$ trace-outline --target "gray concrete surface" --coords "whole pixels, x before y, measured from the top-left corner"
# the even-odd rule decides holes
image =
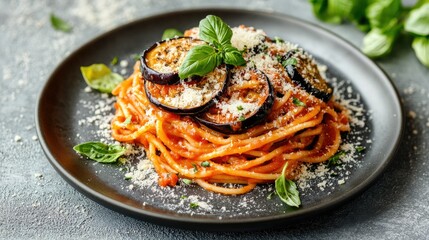
[[[312,16],[310,5],[305,0],[259,0],[255,1],[241,0],[230,1],[226,0],[208,1],[186,0],[173,1],[161,0],[130,0],[122,1],[112,0],[98,1],[80,0],[72,1],[0,0],[0,7],[0,132],[0,239],[265,239],[429,239],[429,147],[429,112],[428,108],[429,90],[429,70],[417,62],[410,46],[410,39],[401,37],[392,56],[376,61],[391,77],[399,90],[407,117],[404,139],[395,159],[378,181],[360,196],[330,213],[319,216],[298,224],[286,226],[282,229],[245,233],[215,233],[183,230],[155,225],[121,215],[95,203],[79,193],[62,179],[48,162],[39,144],[36,134],[34,118],[37,97],[50,73],[70,52],[99,34],[129,21],[157,13],[179,9],[211,7],[241,7],[247,9],[259,9],[280,12],[313,22],[342,36],[356,46],[360,46],[363,34],[351,25],[329,25],[319,22]],[[54,31],[50,26],[49,15],[52,12],[68,20],[74,27],[73,32],[69,34]]]

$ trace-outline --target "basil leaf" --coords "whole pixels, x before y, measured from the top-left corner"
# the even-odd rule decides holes
[[[404,27],[406,31],[410,32],[415,34],[424,36],[429,35],[429,3],[426,3],[420,7],[411,11],[409,16],[405,23]]]
[[[67,33],[72,31],[72,27],[69,23],[57,16],[52,13],[50,15],[50,20],[52,27],[56,30],[64,32],[68,32]]]
[[[298,207],[301,205],[301,201],[299,195],[296,184],[292,181],[288,179],[286,179],[285,174],[286,169],[288,164],[286,163],[284,167],[283,168],[281,176],[278,177],[275,182],[275,186],[276,192],[280,199],[285,203],[290,206],[294,207]]]
[[[183,36],[183,33],[180,31],[176,29],[172,28],[167,28],[169,29],[165,29],[162,36],[162,40],[169,39],[176,37],[180,37]]]
[[[123,77],[116,73],[113,73],[106,65],[102,64],[93,64],[89,66],[84,66],[80,67],[81,72],[87,84],[92,88],[101,91],[99,92],[109,93],[121,82],[124,80]]]
[[[85,156],[92,160],[102,163],[111,163],[116,162],[117,159],[125,153],[125,148],[124,148],[119,145],[109,145],[99,142],[87,142],[74,146],[73,148],[76,152]]]
[[[236,48],[229,44],[225,46],[224,45],[223,51],[224,49],[224,61],[227,65],[228,64],[236,66],[242,66],[246,64],[246,62],[242,55],[242,53]]]
[[[413,40],[412,47],[418,59],[421,63],[427,67],[429,67],[429,36],[425,37],[417,37]]]
[[[212,47],[208,45],[199,45],[193,47],[187,54],[182,64],[179,68],[179,76],[182,80],[191,76],[203,76],[208,73],[214,70],[222,61],[222,56]]]
[[[391,52],[393,45],[395,39],[397,34],[388,34],[377,28],[376,28],[374,29],[373,29],[364,37],[362,50],[368,57],[375,58],[381,57]]]
[[[366,11],[366,15],[372,28],[383,28],[388,25],[390,21],[398,16],[401,12],[402,7],[400,0],[378,0],[373,2],[367,7]]]
[[[231,43],[232,31],[228,25],[222,21],[219,17],[213,15],[209,15],[200,21],[199,26],[199,35],[201,39],[207,42],[212,43],[216,46],[221,45],[226,45]]]

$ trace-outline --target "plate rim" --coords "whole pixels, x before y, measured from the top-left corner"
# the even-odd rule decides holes
[[[301,220],[310,216],[319,214],[346,203],[360,194],[374,184],[392,161],[395,155],[403,138],[405,122],[404,109],[400,99],[399,93],[394,83],[387,73],[375,62],[367,57],[355,46],[347,40],[333,32],[319,25],[297,17],[274,11],[219,7],[210,7],[208,8],[188,8],[155,13],[117,26],[102,32],[76,48],[66,57],[59,62],[49,76],[37,98],[35,116],[36,129],[40,144],[49,162],[60,175],[71,185],[81,193],[94,201],[103,205],[108,208],[120,213],[150,222],[162,225],[169,226],[173,225],[181,228],[190,229],[200,229],[212,231],[222,230],[241,231],[244,229],[253,230],[269,228],[281,223]],[[371,175],[350,191],[328,202],[303,209],[298,212],[290,212],[285,215],[264,216],[255,218],[211,219],[205,219],[195,218],[191,215],[187,216],[179,216],[167,215],[149,211],[144,209],[133,207],[104,195],[87,186],[78,179],[74,177],[66,171],[50,152],[48,144],[45,141],[44,134],[40,128],[39,114],[42,107],[41,101],[51,82],[55,81],[54,75],[76,54],[82,49],[117,31],[142,22],[147,21],[152,18],[165,17],[176,14],[193,13],[198,12],[243,12],[249,14],[262,15],[271,18],[278,18],[309,26],[314,30],[337,39],[363,61],[373,66],[372,70],[377,70],[379,75],[383,76],[396,97],[395,99],[395,110],[399,110],[397,118],[400,128],[397,132],[392,151],[386,156],[384,161],[379,166]],[[251,224],[251,229],[247,224]],[[217,229],[212,229],[214,225]]]

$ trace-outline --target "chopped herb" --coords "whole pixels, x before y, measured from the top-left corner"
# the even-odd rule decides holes
[[[340,165],[340,158],[344,156],[345,156],[346,152],[344,151],[340,151],[335,154],[335,155],[328,159],[328,167]]]
[[[195,202],[191,203],[190,202],[190,207],[191,209],[195,209],[199,207],[198,203],[193,203]]]
[[[297,65],[297,59],[292,57],[287,59],[283,61],[282,60],[282,64],[285,68],[287,65],[293,65],[293,66]]]
[[[277,44],[281,43],[284,43],[284,40],[279,37],[275,36],[277,37],[274,37],[275,43]]]
[[[179,198],[182,200],[187,198],[187,196],[183,195]]]
[[[306,107],[306,104],[298,99],[299,98],[293,98],[293,104],[297,106],[304,107]]]
[[[121,123],[122,128],[123,127],[127,127],[126,126],[131,123],[132,116],[131,115],[129,116],[125,119],[123,123]]]
[[[66,32],[68,33],[72,31],[72,27],[69,23],[57,16],[52,13],[50,15],[50,21],[53,28],[58,31]]]
[[[365,150],[366,150],[366,148],[362,146],[357,146],[356,149],[357,152],[361,152]]]
[[[129,175],[125,175],[124,179],[127,180],[131,180],[132,178],[133,177]]]
[[[118,63],[119,59],[116,55],[111,61],[110,64],[112,65],[116,65]]]
[[[122,164],[122,165],[126,163],[127,163],[128,159],[124,157],[120,157],[119,159],[118,157],[118,163]]]
[[[193,168],[194,172],[198,172],[198,168],[196,164],[194,163],[192,163]]]
[[[181,181],[187,185],[190,185],[192,182],[192,180],[184,178],[180,179],[183,180]]]
[[[240,104],[238,107],[237,105],[237,110],[241,111],[242,109],[243,111],[243,108]]]
[[[203,161],[202,163],[201,161],[201,166],[204,167],[210,167],[210,162],[208,161]]]
[[[245,119],[246,118],[242,115],[237,119],[240,121],[244,121]]]

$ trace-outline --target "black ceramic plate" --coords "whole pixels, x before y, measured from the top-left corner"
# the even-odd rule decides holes
[[[36,113],[37,128],[41,144],[49,160],[54,167],[70,184],[93,200],[121,213],[160,224],[186,228],[216,230],[245,230],[265,228],[290,223],[332,208],[354,197],[368,187],[382,172],[393,157],[400,140],[403,126],[403,114],[398,96],[391,82],[381,69],[350,44],[331,33],[316,26],[282,14],[237,10],[215,9],[206,9],[175,12],[154,16],[130,23],[101,35],[75,51],[60,64],[49,78],[40,96]],[[350,98],[358,98],[368,111],[363,118],[366,123],[364,128],[354,129],[354,133],[346,136],[345,141],[353,142],[358,140],[367,147],[364,154],[357,155],[355,167],[347,170],[351,174],[341,175],[342,179],[334,179],[332,186],[325,189],[314,186],[304,191],[302,197],[303,205],[298,209],[287,208],[276,197],[268,201],[267,196],[272,189],[272,185],[264,185],[243,196],[226,196],[209,193],[198,187],[178,187],[173,189],[145,188],[129,189],[130,184],[119,170],[120,166],[97,164],[82,158],[73,151],[72,147],[82,141],[97,140],[93,134],[96,130],[78,124],[79,120],[88,116],[88,106],[84,107],[85,103],[97,102],[100,98],[100,94],[94,92],[88,93],[84,91],[85,85],[79,70],[80,66],[103,62],[108,64],[115,55],[123,59],[143,50],[159,40],[164,29],[169,28],[187,29],[198,25],[199,21],[209,14],[218,15],[231,26],[243,24],[263,29],[270,36],[277,36],[300,45],[329,67],[331,75],[345,81],[339,82],[339,90]],[[196,200],[207,202],[207,206],[191,209],[189,203]],[[345,184],[339,185],[335,183],[345,178]]]

